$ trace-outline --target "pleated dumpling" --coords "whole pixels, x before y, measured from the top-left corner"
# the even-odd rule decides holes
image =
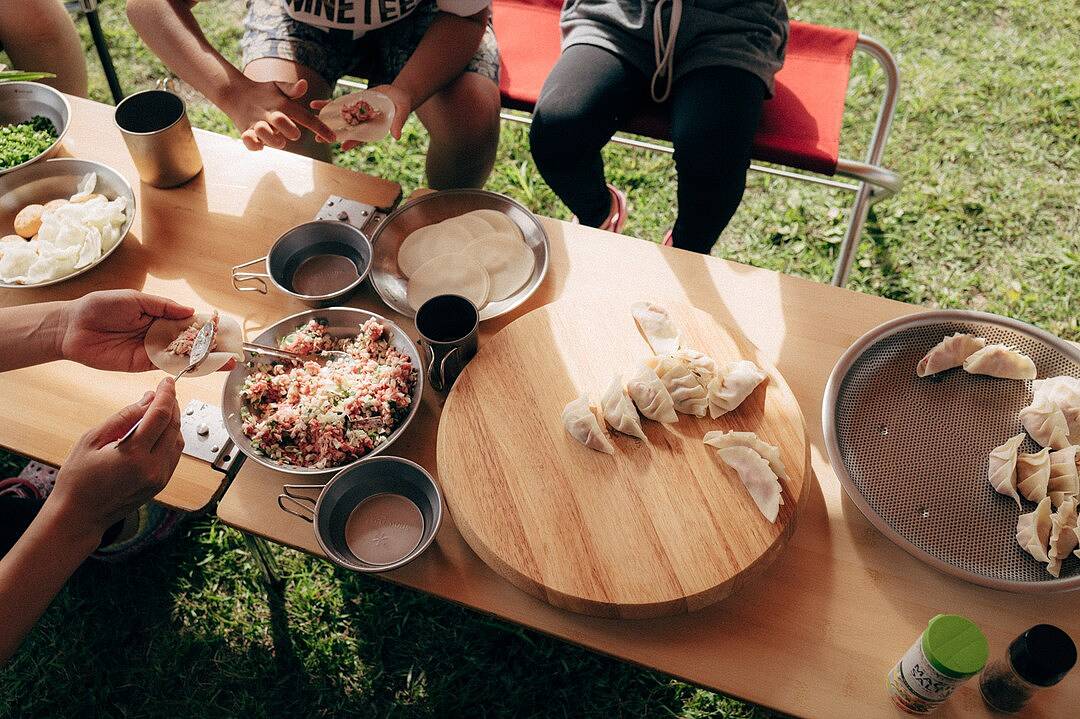
[[[678,421],[672,397],[663,383],[652,369],[644,364],[640,364],[626,384],[627,393],[643,416],[649,419],[663,423],[674,423]]]
[[[784,503],[781,494],[781,486],[776,475],[770,467],[769,463],[750,447],[744,446],[730,446],[718,450],[718,455],[725,464],[734,469],[764,517],[770,522],[775,522],[778,515],[779,507]]]
[[[727,431],[710,431],[704,435],[702,442],[719,450],[731,446],[745,446],[752,449],[768,462],[771,470],[779,477],[786,480],[789,478],[778,447],[768,444],[762,440],[753,432]]]
[[[748,360],[739,360],[726,363],[706,386],[710,416],[714,419],[737,408],[766,378],[766,374],[754,363]]]
[[[1018,454],[1016,467],[1017,473],[1017,488],[1020,494],[1030,501],[1039,502],[1047,496],[1048,486],[1050,475],[1050,467],[1049,448],[1044,448],[1040,451],[1032,454]]]
[[[587,395],[583,395],[564,406],[562,418],[566,431],[576,440],[588,448],[614,455],[614,448],[599,423],[592,409]]]
[[[631,304],[631,312],[639,330],[655,354],[660,355],[675,353],[680,347],[680,334],[666,309],[651,302],[642,301]]]
[[[690,369],[688,365],[672,355],[650,357],[645,363],[663,383],[671,396],[676,412],[701,417],[705,415],[708,408],[707,389]]]
[[[1057,450],[1062,449],[1070,444],[1069,437],[1069,427],[1064,414],[1060,408],[1045,398],[1037,399],[1032,404],[1020,410],[1019,417],[1024,427],[1034,440],[1042,446]]]
[[[610,427],[619,432],[644,440],[646,437],[643,431],[638,411],[626,392],[620,375],[615,375],[601,397],[601,410],[605,420]]]
[[[988,480],[992,487],[999,493],[1013,498],[1020,509],[1022,507],[1017,492],[1017,470],[1016,472],[1018,449],[1026,437],[1023,433],[1019,433],[1001,445],[992,450],[989,456],[988,467]]]
[[[921,359],[917,366],[917,376],[922,377],[933,375],[948,369],[961,366],[969,356],[986,345],[985,339],[970,334],[956,333],[951,336],[946,336]]]
[[[1077,496],[1080,491],[1080,474],[1078,474],[1077,459],[1078,446],[1071,445],[1060,450],[1050,452],[1050,473],[1047,491],[1054,507],[1060,507],[1066,499]]]
[[[1077,535],[1075,531],[1077,524],[1077,500],[1074,496],[1063,502],[1056,512],[1052,515],[1048,551],[1049,562],[1047,569],[1049,573],[1055,577],[1059,577],[1062,562],[1077,546]]]
[[[1066,420],[1068,427],[1069,443],[1080,445],[1080,378],[1068,376],[1059,376],[1042,380],[1035,380],[1032,384],[1034,396],[1033,404],[1044,401],[1054,404],[1062,413]]]
[[[714,359],[697,350],[683,347],[678,350],[671,355],[686,364],[692,372],[696,375],[703,385],[708,383],[719,371],[719,367]]]
[[[1051,504],[1049,498],[1044,498],[1038,505],[1034,511],[1020,515],[1017,522],[1017,541],[1021,548],[1039,561],[1044,563],[1050,561],[1048,553],[1050,535],[1052,527]]]
[[[964,370],[972,374],[981,374],[1000,378],[1024,380],[1032,380],[1036,378],[1037,371],[1033,361],[1025,355],[1003,344],[995,344],[986,346],[974,352],[964,360],[963,365]]]

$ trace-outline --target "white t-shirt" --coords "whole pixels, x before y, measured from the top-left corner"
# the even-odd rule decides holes
[[[360,37],[368,31],[389,25],[410,14],[423,0],[282,0],[289,16],[296,20],[312,26],[327,29],[341,29],[353,31],[354,37]],[[436,0],[437,7],[441,11],[464,17],[475,15],[490,6],[490,0]]]

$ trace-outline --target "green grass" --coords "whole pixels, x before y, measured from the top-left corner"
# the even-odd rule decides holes
[[[344,570],[289,550],[275,549],[289,585],[283,601],[269,601],[239,535],[208,517],[190,522],[176,540],[120,567],[89,564],[77,574],[9,667],[0,672],[0,716],[449,716],[556,716],[740,717],[762,715],[756,708]],[[1069,339],[1080,340],[1080,209],[1080,51],[1074,43],[1080,29],[1071,0],[928,3],[815,0],[790,4],[796,18],[856,28],[885,42],[898,56],[904,85],[886,161],[906,178],[902,194],[875,207],[850,285],[862,291],[928,306],[977,308],[1025,319]],[[744,205],[713,252],[735,260],[827,281],[844,227],[849,194],[752,175]],[[655,241],[674,218],[674,173],[669,158],[613,147],[606,154],[611,179],[629,192],[633,210],[626,232]],[[527,135],[520,126],[505,124],[497,168],[487,187],[515,197],[537,212],[565,218],[567,212],[540,179],[529,157]],[[339,155],[338,163],[400,181],[406,192],[423,184],[424,130],[411,120],[401,143],[385,143]],[[114,0],[102,8],[103,22],[126,91],[146,88],[166,71],[137,40]],[[844,135],[844,155],[861,158],[876,108],[879,73],[870,61],[856,63]],[[203,2],[197,10],[214,43],[235,61],[241,8],[238,2]],[[221,113],[197,100],[190,111],[197,126],[236,134]],[[109,99],[91,50],[92,96]]]

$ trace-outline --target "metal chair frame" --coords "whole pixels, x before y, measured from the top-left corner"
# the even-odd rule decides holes
[[[861,161],[840,158],[837,163],[836,175],[852,179],[857,182],[844,182],[828,176],[798,172],[769,165],[752,163],[749,169],[758,172],[849,191],[855,193],[855,199],[850,209],[848,226],[840,248],[832,281],[834,286],[843,286],[847,282],[871,204],[898,193],[902,183],[900,175],[881,164],[895,109],[899,88],[899,72],[894,57],[881,43],[867,36],[859,35],[855,48],[867,54],[877,62],[885,74],[886,85],[865,160]],[[643,140],[618,133],[612,137],[612,142],[640,149],[667,154],[674,153],[671,145]],[[503,110],[500,115],[503,120],[524,124],[532,124],[531,116]],[[352,89],[364,89],[366,84],[350,80],[340,80],[339,84]]]
[[[115,103],[117,104],[125,97],[119,82],[97,12],[98,0],[69,0],[65,2],[65,7],[68,11],[85,16],[109,89]]]

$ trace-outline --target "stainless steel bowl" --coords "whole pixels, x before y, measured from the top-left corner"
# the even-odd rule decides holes
[[[267,255],[232,267],[232,284],[239,291],[256,291],[264,294],[268,291],[266,281],[272,283],[277,290],[294,297],[314,307],[326,307],[346,301],[363,282],[370,272],[373,252],[371,243],[363,232],[348,223],[336,220],[316,220],[299,225],[287,231],[275,241]],[[323,295],[309,295],[297,291],[293,284],[294,275],[304,261],[316,255],[336,255],[348,258],[356,267],[358,278],[341,289]],[[264,263],[265,272],[251,272],[243,269],[257,263]],[[240,283],[255,282],[247,287]]]
[[[442,513],[441,493],[432,477],[419,464],[397,457],[377,457],[340,471],[324,485],[285,485],[283,494],[277,499],[281,508],[312,523],[318,544],[332,561],[345,568],[368,573],[378,573],[401,567],[419,556],[433,541],[441,523]],[[365,499],[383,493],[403,496],[416,505],[423,518],[424,525],[420,540],[415,548],[399,560],[386,564],[372,564],[357,557],[348,546],[345,535],[345,527],[352,512]],[[317,500],[299,493],[304,491],[319,492]],[[296,506],[296,510],[288,508],[290,503]]]
[[[235,446],[249,458],[271,469],[294,475],[326,475],[339,472],[386,451],[406,429],[418,410],[424,389],[424,373],[418,348],[410,337],[391,320],[364,310],[345,307],[336,307],[317,310],[309,310],[286,317],[263,330],[253,339],[256,344],[275,346],[281,338],[316,317],[326,321],[330,334],[336,338],[351,338],[356,336],[361,325],[372,317],[385,327],[391,343],[398,349],[408,355],[417,372],[417,379],[409,412],[384,443],[359,459],[341,466],[322,469],[296,467],[273,461],[256,451],[242,430],[240,390],[248,374],[248,368],[243,362],[232,370],[225,381],[221,406],[226,429]]]
[[[24,207],[31,204],[42,204],[58,198],[66,199],[78,191],[78,184],[86,174],[96,173],[98,177],[95,191],[112,200],[122,196],[128,201],[127,218],[121,229],[120,239],[106,252],[94,262],[63,277],[35,284],[17,284],[0,282],[0,288],[38,288],[69,280],[92,269],[105,260],[123,243],[134,220],[136,209],[136,200],[131,186],[123,176],[108,166],[93,161],[68,158],[57,158],[23,168],[15,173],[10,173],[0,177],[0,234],[8,234],[12,232],[14,217]]]
[[[518,307],[532,295],[545,277],[549,262],[549,243],[546,233],[538,219],[522,205],[507,197],[487,191],[470,189],[436,191],[408,202],[385,219],[373,235],[374,255],[371,272],[372,284],[384,302],[397,312],[409,317],[415,316],[416,312],[407,302],[407,277],[401,273],[397,263],[398,249],[407,236],[415,230],[477,209],[491,209],[505,214],[519,227],[535,258],[533,272],[521,289],[505,299],[487,304],[480,312],[480,321],[500,316]]]
[[[0,125],[21,123],[29,120],[36,115],[40,115],[50,120],[57,130],[58,137],[48,148],[30,160],[9,168],[0,168],[0,175],[6,174],[27,166],[39,160],[51,157],[59,148],[69,127],[71,112],[70,105],[62,93],[46,85],[33,82],[0,83]]]

